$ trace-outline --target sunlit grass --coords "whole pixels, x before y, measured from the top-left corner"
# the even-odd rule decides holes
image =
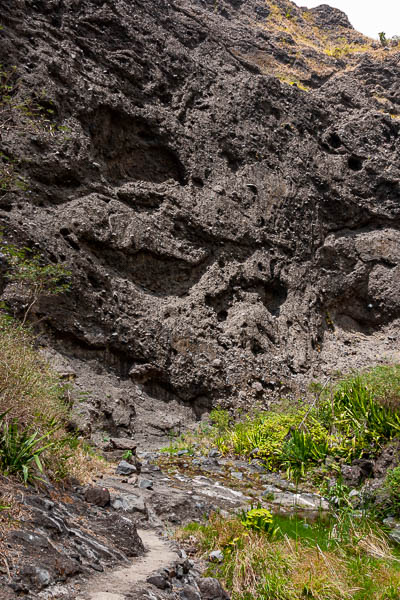
[[[221,564],[210,564],[207,574],[218,577],[232,594],[233,600],[293,600],[301,598],[312,598],[318,600],[395,600],[400,583],[399,561],[392,551],[383,533],[373,524],[365,522],[352,526],[343,539],[334,537],[335,524],[332,520],[308,524],[295,517],[275,517],[275,523],[281,532],[272,539],[267,533],[247,529],[236,516],[226,519],[216,514],[205,524],[192,523],[178,532],[176,537],[183,543],[187,542],[191,547],[196,546],[198,557],[207,558],[212,550],[222,550],[225,558]]]

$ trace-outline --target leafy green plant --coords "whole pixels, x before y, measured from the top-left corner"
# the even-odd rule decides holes
[[[347,508],[353,509],[351,501],[349,497],[350,492],[350,488],[343,483],[342,477],[338,477],[338,478],[332,485],[328,485],[327,481],[322,487],[321,490],[324,496],[336,509],[340,509]]]
[[[127,461],[131,460],[133,456],[133,454],[132,450],[128,450],[123,453],[122,458]]]
[[[229,428],[230,420],[230,416],[228,411],[220,408],[216,408],[211,411],[210,415],[210,419],[212,423],[217,429],[218,433],[222,433],[226,432]]]
[[[384,487],[389,495],[391,504],[390,509],[395,515],[400,515],[400,467],[396,467],[393,469],[388,471],[385,478]]]
[[[344,458],[348,461],[362,456],[366,451],[370,454],[376,453],[385,441],[389,441],[400,434],[400,414],[395,410],[382,404],[377,400],[373,387],[366,384],[362,376],[357,375],[340,383],[334,392],[332,399],[325,400],[318,409],[318,417],[333,434],[331,448],[331,453]]]
[[[272,536],[276,533],[276,527],[274,527],[274,520],[272,514],[266,509],[261,507],[261,505],[258,505],[257,508],[253,508],[247,511],[242,511],[241,516],[241,523],[246,529],[250,529],[256,531],[267,533]]]
[[[51,438],[56,428],[51,429],[41,436],[30,428],[23,428],[20,430],[17,419],[13,419],[10,423],[4,422],[0,436],[0,463],[2,472],[6,475],[20,475],[25,483],[37,477],[36,473],[32,468],[33,465],[39,473],[43,473],[43,467],[40,457],[45,450],[55,446],[56,442]]]
[[[328,439],[316,440],[312,434],[297,430],[291,432],[291,436],[284,446],[281,457],[281,466],[286,469],[289,478],[299,479],[305,475],[307,467],[311,464],[321,462],[326,457],[329,452],[329,448]]]
[[[372,393],[375,400],[384,407],[390,408],[395,411],[400,408],[400,365],[396,364],[392,365],[383,365],[375,367],[367,371],[360,373],[359,376],[364,386]]]
[[[231,452],[238,455],[247,456],[257,456],[264,461],[268,469],[287,468],[301,456],[294,457],[297,450],[296,441],[288,446],[288,442],[292,439],[294,433],[303,423],[305,419],[308,432],[301,440],[306,444],[311,440],[310,447],[303,448],[303,453],[306,464],[312,456],[318,462],[326,452],[326,443],[327,430],[303,408],[296,409],[292,408],[290,412],[275,412],[259,413],[252,417],[247,417],[244,421],[237,423],[216,439],[216,444],[223,454]],[[304,454],[305,450],[309,451],[306,457]]]

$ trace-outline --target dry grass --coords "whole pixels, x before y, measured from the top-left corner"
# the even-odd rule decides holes
[[[362,537],[358,542],[356,546],[356,549],[372,557],[387,560],[393,559],[392,551],[386,539],[382,536],[378,535],[371,530],[368,534]]]
[[[356,67],[362,57],[367,53],[374,61],[383,62],[390,56],[399,52],[400,44],[385,47],[377,45],[376,41],[353,30],[341,27],[331,31],[325,30],[317,26],[315,18],[311,11],[296,8],[290,3],[281,2],[277,3],[271,1],[267,3],[271,13],[262,21],[250,21],[252,27],[274,34],[274,45],[279,46],[286,55],[286,59],[275,58],[270,51],[250,54],[243,57],[259,66],[263,72],[271,74],[277,77],[284,75],[286,81],[299,82],[306,87],[312,74],[327,76],[334,72],[342,73],[352,67]]]
[[[296,544],[291,540],[287,540],[290,552],[296,557],[295,566],[292,576],[295,589],[306,591],[309,597],[319,599],[323,599],[327,597],[333,600],[344,600],[351,597],[351,589],[346,581],[343,581],[343,575],[346,571],[346,567],[345,560],[331,552],[323,552],[320,548],[312,549],[306,549],[301,545],[296,548]]]
[[[73,478],[83,484],[90,482],[95,475],[106,470],[108,464],[95,454],[90,447],[67,432],[65,425],[70,410],[65,399],[66,391],[64,384],[48,364],[44,362],[34,347],[34,338],[28,330],[9,320],[4,314],[0,314],[0,414],[8,410],[4,423],[0,423],[0,442],[3,443],[3,432],[9,431],[8,424],[11,420],[16,419],[20,431],[37,432],[45,436],[43,444],[51,444],[39,455],[46,475],[61,491]],[[11,470],[12,475],[7,478],[0,474],[0,570],[7,575],[8,570],[13,561],[14,551],[4,543],[10,529],[17,528],[27,510],[23,505],[19,497],[25,492],[21,482],[23,475],[22,467],[15,471]],[[38,471],[33,460],[28,456],[24,464],[29,468],[30,482],[40,487],[42,475]],[[0,444],[0,469],[6,474],[10,464],[3,446]]]
[[[77,479],[82,484],[89,484],[97,474],[107,472],[109,466],[106,461],[92,452],[88,451],[88,448],[81,444],[80,444],[71,457],[65,462],[65,469],[68,477]]]
[[[220,564],[211,564],[207,574],[218,577],[231,592],[233,600],[297,600],[301,598],[312,598],[316,600],[394,600],[398,596],[390,596],[391,590],[399,589],[400,579],[399,562],[390,548],[384,535],[372,528],[354,528],[347,544],[333,544],[322,550],[318,543],[313,544],[302,538],[292,539],[286,535],[271,539],[264,533],[246,529],[237,517],[225,519],[214,514],[205,525],[193,524],[177,532],[177,537],[183,545],[187,541],[190,546],[196,548],[199,557],[206,558],[213,549],[224,550],[224,561]]]
[[[9,409],[8,419],[17,418],[21,425],[30,425],[34,423],[39,429],[52,418],[59,421],[64,419],[68,412],[68,408],[63,400],[63,392],[60,379],[41,358],[33,346],[33,338],[29,331],[11,321],[4,315],[0,313],[0,414]]]
[[[355,44],[348,44],[344,43],[336,46],[330,45],[324,49],[324,53],[331,57],[338,58],[345,58],[353,54],[358,53],[363,53],[371,51],[372,49],[371,45],[363,44],[365,45]]]
[[[56,482],[65,481],[72,477],[83,482],[89,481],[96,472],[104,470],[104,462],[82,441],[78,441],[66,431],[65,426],[69,415],[68,396],[69,388],[42,358],[34,346],[34,337],[28,330],[0,313],[0,414],[6,411],[5,423],[16,419],[21,430],[37,431],[41,435],[46,435],[44,444],[51,442],[51,445],[42,455],[46,475]]]

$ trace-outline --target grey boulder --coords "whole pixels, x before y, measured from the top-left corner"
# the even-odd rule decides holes
[[[136,467],[133,465],[124,460],[122,460],[118,465],[116,470],[116,474],[121,475],[127,475],[127,476],[131,475],[136,472]]]

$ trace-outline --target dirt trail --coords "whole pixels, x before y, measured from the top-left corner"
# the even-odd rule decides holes
[[[138,532],[145,546],[147,553],[142,557],[135,559],[131,565],[127,567],[119,568],[113,571],[100,576],[96,576],[86,584],[85,588],[76,600],[124,600],[127,594],[133,591],[135,585],[140,582],[145,582],[146,578],[153,572],[167,566],[179,558],[177,553],[171,549],[167,542],[159,538],[154,531],[144,530],[139,530]]]

